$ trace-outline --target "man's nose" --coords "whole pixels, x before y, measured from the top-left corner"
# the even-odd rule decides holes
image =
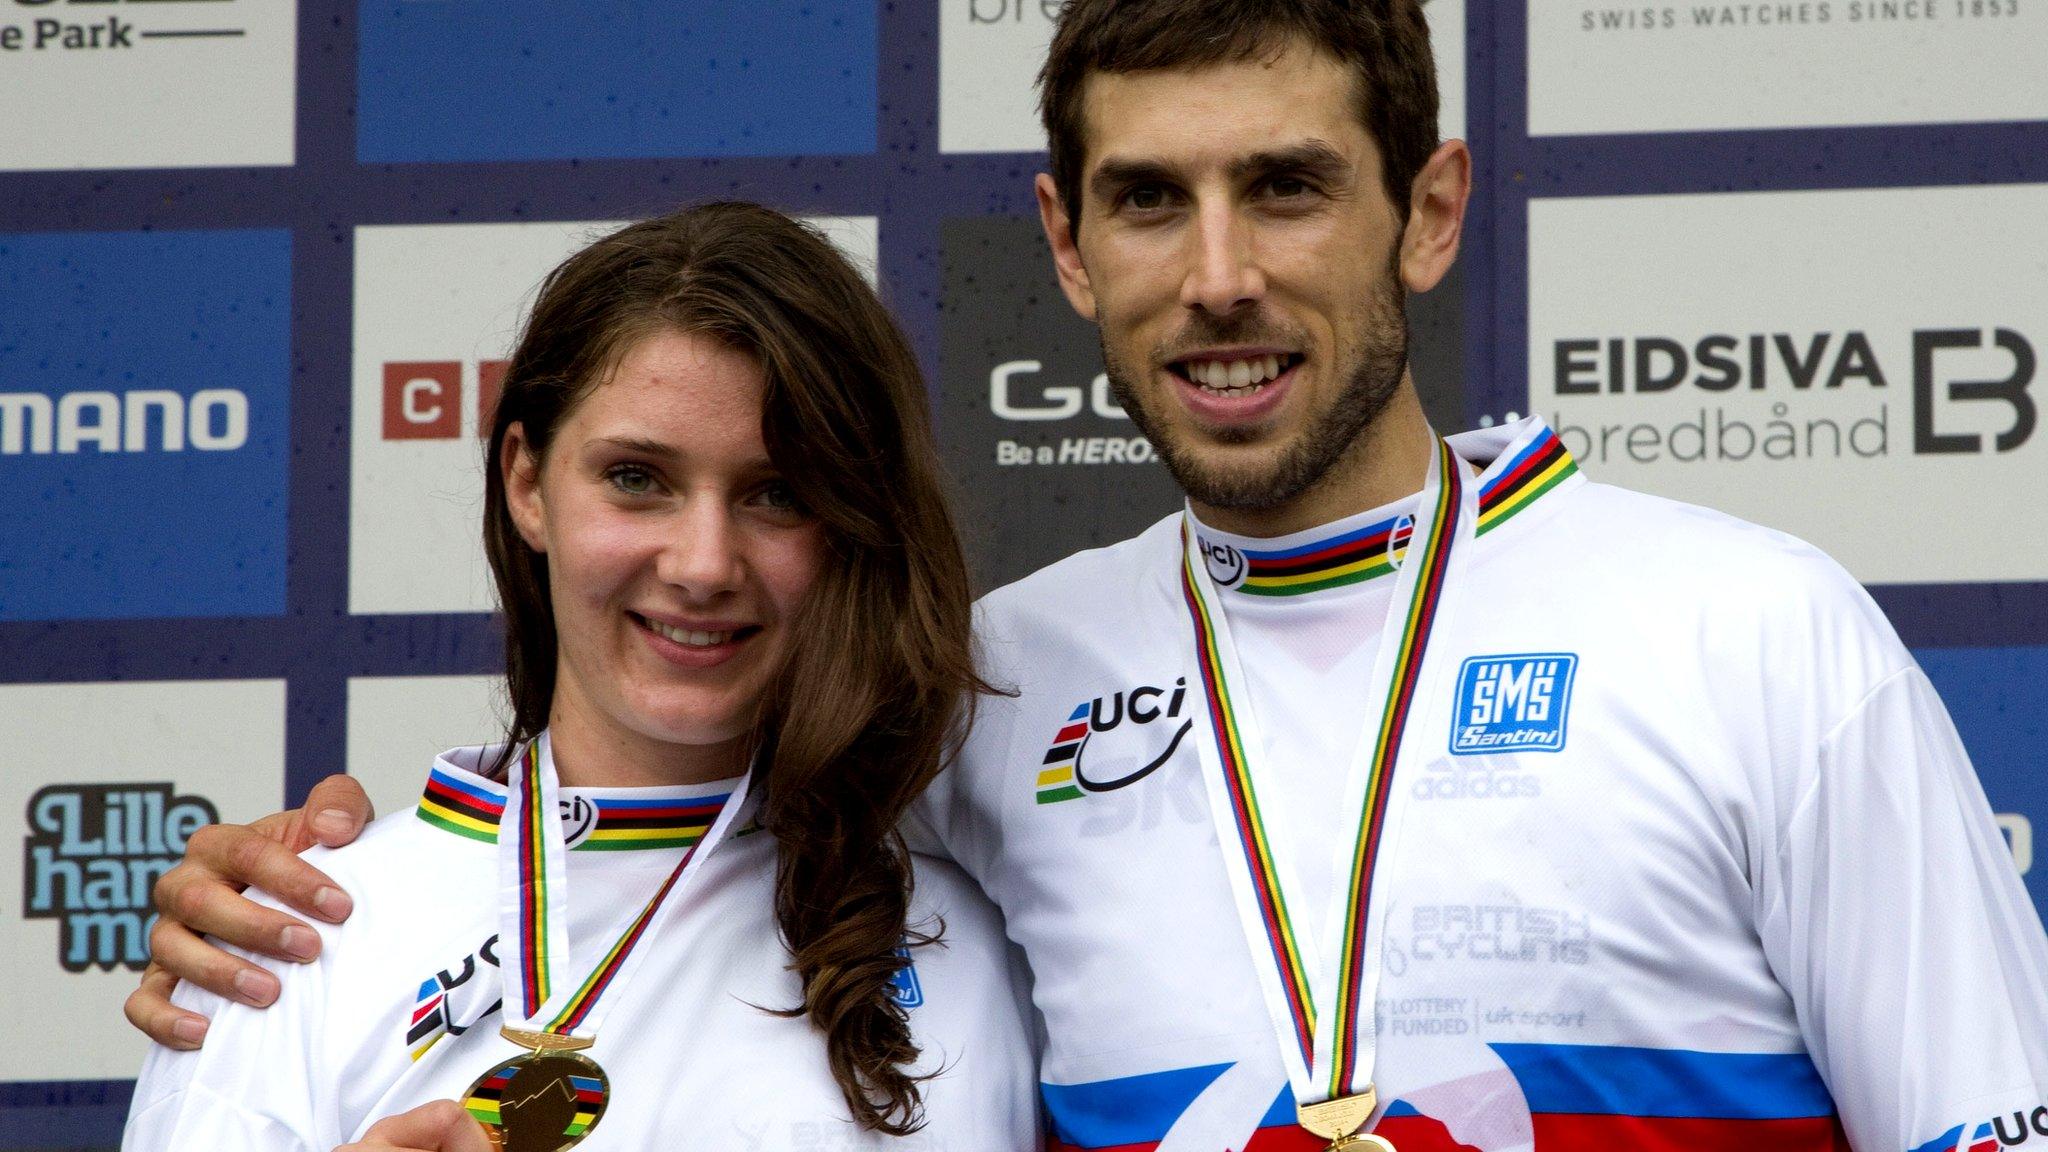
[[[1181,294],[1181,305],[1223,316],[1260,301],[1266,288],[1258,260],[1253,232],[1232,203],[1218,201],[1200,205],[1188,237],[1187,263]]]

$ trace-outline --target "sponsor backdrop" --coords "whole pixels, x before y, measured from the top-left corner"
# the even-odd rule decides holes
[[[760,199],[813,219],[872,272],[917,343],[984,586],[1129,532],[1176,507],[1171,483],[1103,385],[1093,331],[1070,314],[1049,273],[1028,184],[1043,149],[1030,84],[1059,0],[705,0],[565,6],[534,0],[0,0],[0,693],[0,1020],[0,1149],[112,1147],[143,1047],[118,1012],[142,962],[151,884],[199,826],[294,804],[325,773],[356,772],[386,811],[406,806],[434,749],[489,737],[500,722],[499,651],[476,533],[482,421],[523,307],[544,270],[604,224],[720,195]],[[1814,539],[1870,586],[1948,700],[2032,894],[2048,903],[2034,832],[2048,822],[2048,536],[2044,353],[2048,353],[2048,0],[1799,0],[1745,4],[1430,0],[1448,133],[1472,140],[1479,176],[1464,257],[1450,283],[1410,303],[1418,378],[1433,420],[1446,429],[1541,412],[1593,476],[1720,507]]]

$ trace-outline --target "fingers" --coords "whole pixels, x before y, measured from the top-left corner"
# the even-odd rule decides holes
[[[257,906],[238,895],[240,886],[255,885],[304,914],[332,922],[344,920],[352,910],[352,901],[334,882],[287,847],[253,828],[225,824],[202,827],[189,838],[186,860],[159,879],[155,892],[159,912],[195,931],[213,934],[239,947],[284,959],[307,960],[318,954],[318,940],[297,920],[278,911]],[[296,923],[307,937],[289,943],[285,930]]]
[[[302,810],[306,814],[305,827],[314,841],[329,847],[337,847],[352,842],[375,814],[372,804],[360,784],[354,777],[338,773],[324,778],[312,789]]]
[[[261,967],[223,950],[174,921],[160,918],[152,929],[150,941],[153,965],[160,967],[172,981],[182,979],[230,1000],[263,1008],[274,1002],[279,992],[279,983],[275,976]],[[312,935],[311,929],[299,926],[295,932]],[[138,995],[146,995],[146,989],[138,989]],[[168,996],[170,988],[164,987],[163,996]]]
[[[348,1146],[336,1152],[495,1152],[483,1130],[460,1105],[449,1099],[429,1103],[378,1122],[367,1131],[361,1144]]]
[[[203,1016],[175,1007],[169,1000],[178,979],[153,961],[146,969],[139,987],[128,998],[124,1006],[124,1013],[131,1024],[160,1044],[176,1050],[194,1050],[202,1043],[209,1022]]]

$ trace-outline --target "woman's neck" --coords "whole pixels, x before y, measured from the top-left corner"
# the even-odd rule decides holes
[[[748,757],[746,736],[710,745],[680,744],[657,740],[610,725],[583,723],[575,709],[563,709],[559,704],[551,712],[548,740],[557,776],[563,786],[588,788],[655,787],[702,783],[735,777],[745,773]]]

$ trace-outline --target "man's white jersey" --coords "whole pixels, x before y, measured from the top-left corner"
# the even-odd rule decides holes
[[[1385,913],[1376,1008],[1378,1131],[1405,1152],[1591,1149],[1856,1149],[1872,1152],[2048,1147],[2048,943],[1943,706],[1875,606],[1849,576],[1809,545],[1718,514],[1585,481],[1551,431],[1533,420],[1450,439],[1480,491],[1478,532],[1458,557],[1399,758],[1372,899]],[[1040,1088],[1058,1150],[1320,1150],[1300,1128],[1272,1022],[1226,869],[1237,866],[1211,817],[1199,746],[1212,739],[1180,576],[1181,516],[1122,544],[1072,557],[984,599],[980,632],[989,678],[1017,694],[987,700],[962,754],[918,812],[996,901],[1029,961],[1046,1036]],[[1247,751],[1281,853],[1347,852],[1357,813],[1334,812],[1318,845],[1317,808],[1337,806],[1348,752],[1380,705],[1322,635],[1282,635],[1271,622],[1392,572],[1406,536],[1398,508],[1333,526],[1331,538],[1249,542],[1202,531],[1206,564],[1244,661],[1293,660],[1249,679],[1269,745]],[[1354,616],[1360,642],[1376,642],[1388,596]],[[1326,881],[1296,920],[1321,920]]]
[[[580,1150],[634,1152],[653,1148],[1018,1150],[1039,1146],[1030,1039],[1020,991],[993,908],[950,864],[916,857],[911,926],[944,924],[944,944],[912,949],[892,988],[921,1045],[929,1126],[896,1141],[857,1129],[829,1070],[822,1036],[808,1020],[774,1015],[799,1003],[800,988],[773,919],[774,838],[743,826],[720,843],[675,898],[686,902],[641,949],[647,954],[588,1052],[611,1078],[609,1105]],[[479,774],[490,749],[460,749],[437,760],[419,808],[377,820],[349,847],[305,854],[355,898],[356,912],[341,926],[320,925],[322,956],[306,966],[253,958],[278,976],[284,989],[273,1008],[253,1010],[181,984],[173,1002],[213,1018],[204,1048],[186,1054],[153,1047],[135,1092],[123,1150],[324,1152],[356,1139],[376,1120],[437,1099],[461,1099],[478,1076],[521,1051],[501,1037],[496,831],[506,787]],[[570,929],[577,979],[610,947],[714,817],[728,783],[659,789],[563,789]]]

